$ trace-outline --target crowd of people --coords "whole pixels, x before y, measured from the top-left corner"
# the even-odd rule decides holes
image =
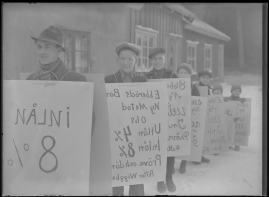
[[[145,82],[149,79],[179,78],[180,75],[192,75],[192,68],[190,64],[186,63],[181,64],[176,68],[177,74],[166,68],[165,49],[158,47],[150,50],[148,57],[153,69],[146,73],[137,73],[134,68],[142,51],[141,47],[131,43],[124,42],[117,45],[115,49],[117,56],[117,62],[120,69],[115,73],[105,77],[105,83],[124,83]],[[68,81],[86,81],[86,78],[81,74],[68,70],[62,61],[59,57],[60,52],[65,52],[65,48],[63,46],[63,35],[60,29],[54,26],[50,26],[41,33],[39,37],[32,37],[37,48],[39,63],[37,71],[29,76],[26,80],[45,80]],[[197,86],[208,86],[208,95],[215,95],[223,93],[223,88],[221,84],[214,84],[212,88],[210,85],[210,80],[213,74],[206,70],[198,72],[199,83],[191,83],[191,96],[200,96]],[[158,192],[162,193],[166,191],[166,189],[171,192],[176,191],[176,186],[173,181],[175,157],[167,157],[166,177],[166,181],[156,182]],[[224,99],[224,101],[239,101],[244,102],[244,98],[240,98],[240,94],[242,90],[240,85],[233,85],[231,88],[231,96]],[[130,185],[129,191],[129,195],[144,195],[144,184],[138,184],[136,185]],[[124,195],[124,186],[113,187],[113,195]],[[179,171],[181,173],[185,173],[187,161],[182,159]],[[211,161],[203,155],[201,158],[201,162],[192,162],[198,166],[202,163],[208,163]],[[234,150],[239,151],[241,147],[235,146]]]

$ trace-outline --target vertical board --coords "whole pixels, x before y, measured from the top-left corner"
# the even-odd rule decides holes
[[[189,74],[184,76],[180,76],[183,78],[171,79],[149,79],[148,82],[156,82],[160,81],[162,82],[166,82],[167,89],[168,105],[168,142],[167,146],[168,156],[175,156],[190,155],[191,151],[191,95],[190,78]]]
[[[188,156],[183,156],[177,157],[178,159],[192,161],[201,162],[202,153],[203,149],[204,134],[205,128],[205,124],[207,108],[207,98],[201,97],[192,96],[192,117],[191,115],[192,121],[192,131],[191,136],[192,134],[192,139],[191,154]]]
[[[157,82],[155,83],[137,83],[133,84],[129,83],[113,84],[106,84],[110,131],[112,162],[112,187],[145,183],[165,181],[167,153],[166,149],[167,145],[167,124],[168,120],[167,111],[167,91],[166,84]]]
[[[90,155],[92,118],[93,98],[93,83],[85,82],[31,81],[4,81],[4,98],[3,141],[3,194],[18,195],[26,194],[29,195],[47,194],[62,195],[89,195]]]
[[[229,151],[228,146],[227,131],[225,113],[223,102],[223,96],[221,95],[209,95],[208,98],[207,115],[206,122],[206,126],[204,139],[204,143],[203,154],[214,154]]]

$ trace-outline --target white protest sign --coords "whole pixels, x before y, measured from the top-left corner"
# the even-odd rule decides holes
[[[227,130],[228,144],[229,146],[233,146],[234,142],[235,130],[235,121],[237,110],[237,106],[239,105],[235,102],[225,102],[222,104],[224,104],[226,120],[227,126]]]
[[[175,156],[190,155],[191,151],[191,90],[190,75],[179,76],[182,78],[164,79],[150,79],[147,81],[153,82],[157,81],[166,82],[167,86],[168,100],[168,142],[167,146],[168,156]]]
[[[4,88],[4,106],[3,149],[3,194],[12,194],[16,195],[23,194],[33,195],[44,194],[67,195],[89,195],[89,175],[91,136],[92,115],[93,93],[93,83],[83,82],[29,81],[5,81]]]
[[[112,187],[120,186],[156,182],[165,180],[166,170],[167,153],[166,149],[167,145],[167,124],[168,120],[167,113],[167,91],[166,84],[157,82],[153,83],[124,83],[106,84],[110,131],[112,163]]]
[[[246,101],[243,103],[239,102],[238,104],[237,113],[237,118],[239,118],[235,124],[235,132],[234,141],[234,145],[243,146],[248,146],[248,138],[250,134],[250,130],[251,114],[251,99],[249,98],[245,98]]]
[[[188,156],[183,156],[177,157],[178,159],[192,161],[201,162],[203,147],[204,136],[205,124],[207,109],[207,98],[202,97],[192,96],[192,117],[191,115],[192,123],[192,141],[191,154]]]
[[[227,131],[225,115],[225,111],[223,103],[224,103],[223,99],[224,100],[222,95],[209,95],[208,98],[207,115],[206,122],[206,126],[204,140],[203,154],[214,154],[222,152],[228,151],[228,144]]]

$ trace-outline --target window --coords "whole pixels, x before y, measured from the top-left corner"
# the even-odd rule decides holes
[[[157,34],[158,32],[154,30],[149,28],[145,28],[140,26],[136,26],[135,35],[135,44],[139,45],[142,49],[143,50],[139,57],[139,59],[135,69],[138,72],[146,72],[152,69],[150,64],[149,62],[148,53],[149,55],[149,50],[156,47],[157,38]]]
[[[187,40],[187,63],[191,64],[192,65],[192,69],[196,72],[197,72],[197,44],[199,44],[199,42],[195,42]]]
[[[209,71],[212,72],[212,45],[206,44],[205,43],[204,50],[204,69]]]
[[[89,32],[85,32],[72,30],[62,29],[64,36],[64,44],[63,44],[66,50],[66,52],[65,53],[61,53],[61,58],[67,67],[72,71],[78,72],[81,73],[89,73],[91,65],[90,62],[90,34]]]

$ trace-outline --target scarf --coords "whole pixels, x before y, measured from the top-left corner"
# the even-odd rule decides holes
[[[42,65],[40,61],[39,64],[39,68],[37,72],[36,71],[36,75],[35,79],[38,80],[51,80],[51,72],[55,71],[57,67],[58,67],[61,62],[60,58],[58,58],[55,62],[48,64],[44,65],[43,63]]]

